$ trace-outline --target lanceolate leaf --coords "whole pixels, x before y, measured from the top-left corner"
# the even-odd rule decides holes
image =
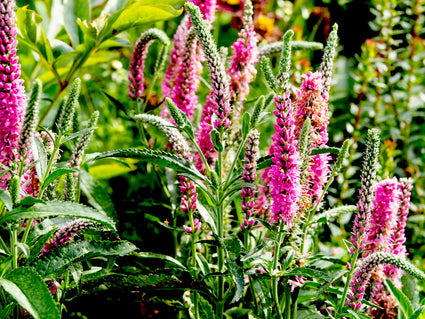
[[[174,265],[183,270],[187,271],[188,269],[181,263],[177,260],[169,256],[155,253],[147,252],[141,252],[136,255],[142,258],[155,258],[164,260]]]
[[[142,0],[140,1],[130,1],[126,7],[113,14],[109,17],[99,35],[99,40],[101,42],[109,38],[130,28],[142,26],[151,23],[176,17],[182,13],[183,9],[175,9],[175,7],[180,7],[184,2],[177,0],[163,0],[159,1],[151,0]]]
[[[76,242],[72,242],[57,248],[53,251],[44,255],[39,259],[34,262],[34,266],[39,273],[45,278],[50,278],[59,276],[74,263],[82,261],[95,256],[123,256],[137,249],[134,245],[126,241],[78,241]]]
[[[111,218],[89,207],[79,204],[71,202],[52,201],[45,204],[39,203],[29,207],[19,207],[2,216],[0,219],[0,225],[8,221],[15,221],[25,219],[40,218],[56,216],[63,216],[85,218],[105,225],[115,230],[115,225]]]
[[[46,179],[43,184],[43,188],[44,188],[59,177],[60,176],[69,173],[77,172],[77,171],[73,169],[69,169],[61,168],[62,169],[58,169],[51,173]]]
[[[123,149],[103,153],[97,156],[96,159],[108,158],[113,157],[118,157],[133,158],[141,160],[140,161],[153,163],[162,166],[172,168],[178,172],[185,173],[189,176],[192,176],[205,182],[207,182],[202,174],[188,161],[173,154],[163,151],[159,151],[148,149]]]
[[[257,162],[257,171],[267,168],[272,166],[273,162],[272,161],[272,156],[270,155],[266,155],[268,156],[261,157]]]
[[[386,285],[398,302],[404,315],[407,317],[405,318],[410,318],[413,313],[413,307],[410,301],[403,292],[394,285],[390,279],[386,279]]]
[[[56,307],[51,294],[40,276],[32,268],[20,267],[11,272],[3,278],[0,278],[0,285],[25,309],[36,319],[59,319],[60,315],[58,310]]]
[[[332,279],[331,276],[321,271],[309,268],[299,267],[300,268],[296,268],[291,271],[287,273],[284,274],[287,275],[292,275],[305,276],[315,278],[319,278],[328,281]]]

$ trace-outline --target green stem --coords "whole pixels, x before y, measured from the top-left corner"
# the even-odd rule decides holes
[[[227,177],[225,181],[224,187],[226,188],[227,187],[233,171],[236,164],[238,160],[240,154],[242,150],[246,143],[246,137],[240,144],[235,155],[235,158],[232,164],[230,169],[227,173]]]
[[[220,274],[223,273],[224,267],[224,249],[223,245],[224,229],[224,209],[222,199],[221,185],[222,167],[222,152],[218,152],[217,166],[219,183],[219,188],[217,191],[217,196],[218,202],[221,202],[218,208],[218,223],[217,228],[219,241],[218,254],[218,271]],[[222,319],[224,310],[224,277],[220,275],[218,278],[217,296],[218,300],[216,307],[216,319]]]
[[[301,246],[301,253],[304,254],[305,243],[307,235],[308,225],[309,227],[312,217],[313,219],[314,214],[317,210],[317,209],[329,187],[333,181],[336,174],[332,173],[327,183],[322,192],[320,197],[317,201],[316,204],[313,209],[310,209],[307,216],[307,219],[303,226],[303,232]]]
[[[347,276],[346,282],[343,293],[341,299],[335,318],[339,319],[343,310],[343,309],[350,284],[355,268],[355,265],[358,258],[359,253],[359,249],[356,249],[354,254],[352,255],[350,265],[350,270]]]
[[[204,155],[195,139],[189,137],[191,141],[195,147],[203,162],[205,167],[206,167],[207,176],[209,177],[211,176],[211,172],[210,167]]]
[[[275,248],[275,253],[272,268],[272,290],[273,298],[276,309],[278,316],[278,318],[282,318],[282,314],[280,306],[278,290],[278,280],[279,276],[275,273],[277,273],[278,269],[277,270],[278,265],[280,250],[280,246],[282,241],[283,233],[282,234],[283,226],[283,221],[281,220],[279,225],[278,230],[277,238]]]
[[[12,260],[12,269],[14,269],[18,268],[18,254],[17,239],[18,235],[17,234],[17,229],[16,229],[12,231],[11,242]]]
[[[197,274],[196,273],[196,264],[197,266],[196,258],[196,235],[195,231],[193,215],[193,212],[190,208],[189,214],[190,222],[190,226],[192,230],[191,237],[192,259],[192,263],[193,275]],[[199,317],[199,313],[198,296],[197,292],[193,291],[194,297],[193,302],[194,300],[195,314],[195,318],[198,319]]]

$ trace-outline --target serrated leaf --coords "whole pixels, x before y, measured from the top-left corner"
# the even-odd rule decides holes
[[[32,268],[20,267],[7,274],[4,278],[0,278],[0,285],[25,309],[36,319],[59,319],[60,315],[53,300],[53,298],[46,285],[38,274]]]
[[[232,276],[232,278],[236,286],[236,291],[231,303],[239,301],[242,297],[244,289],[244,277],[243,264],[240,259],[241,251],[243,246],[239,239],[235,238],[228,238],[223,241],[224,246],[227,257],[226,260],[226,265]]]
[[[202,174],[188,161],[173,154],[163,151],[159,151],[148,149],[123,149],[103,153],[97,156],[96,159],[108,158],[113,157],[119,157],[132,158],[137,159],[143,162],[148,162],[156,164],[162,166],[171,168],[175,170],[196,178],[207,183],[208,182]]]
[[[410,301],[402,291],[396,287],[390,279],[386,279],[385,283],[387,288],[391,292],[398,302],[404,315],[408,318],[413,314],[413,307]]]
[[[115,225],[111,218],[89,207],[77,203],[69,202],[52,201],[45,204],[38,203],[30,207],[19,207],[0,217],[0,224],[10,221],[16,221],[24,219],[41,218],[57,216],[63,216],[83,218],[95,221],[115,230]]]
[[[71,242],[65,245],[56,248],[52,251],[43,255],[41,258],[35,260],[33,264],[34,268],[45,278],[55,278],[59,276],[72,265],[95,256],[124,256],[136,249],[136,246],[126,241],[78,241],[76,242]]]
[[[138,257],[145,258],[152,258],[164,260],[174,265],[183,270],[187,271],[188,269],[184,265],[174,258],[167,255],[165,255],[149,252],[140,252],[136,254]]]

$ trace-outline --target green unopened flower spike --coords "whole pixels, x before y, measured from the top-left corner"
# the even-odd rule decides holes
[[[65,182],[66,186],[64,193],[65,197],[65,201],[75,202],[76,198],[76,191],[75,178],[74,173],[68,173],[67,175],[66,173],[66,178]]]
[[[265,98],[264,96],[260,96],[256,102],[254,106],[254,109],[252,115],[250,124],[251,128],[255,128],[255,125],[256,127],[258,121],[261,114],[264,109],[265,105]]]
[[[309,117],[307,117],[304,123],[300,132],[300,137],[298,145],[298,150],[300,154],[301,160],[303,161],[307,154],[308,146],[309,131],[310,129],[311,121]]]
[[[38,121],[38,117],[39,111],[38,104],[42,89],[42,85],[41,81],[37,79],[33,84],[30,95],[30,98],[27,106],[24,120],[21,132],[21,138],[19,144],[19,148],[21,155],[25,157],[27,153],[31,148],[31,144],[35,133]]]
[[[294,34],[293,30],[289,30],[284,34],[283,39],[284,47],[282,51],[279,68],[279,73],[277,77],[278,81],[279,81],[279,85],[283,92],[286,92],[289,84],[289,79],[291,67],[292,42],[292,38]]]
[[[20,198],[19,194],[20,192],[20,180],[18,176],[14,176],[13,178],[8,181],[7,188],[8,189],[12,202],[14,208],[18,202]]]
[[[72,132],[75,132],[73,133],[80,131],[80,120],[79,122],[80,114],[80,108],[78,104],[77,106],[74,113],[72,124]]]
[[[99,111],[94,111],[90,119],[89,128],[91,128],[92,129],[81,136],[73,151],[70,162],[70,164],[69,164],[71,168],[77,167],[78,168],[81,162],[84,152],[87,147],[90,140],[94,133],[94,129],[96,126],[98,119],[99,115]]]
[[[269,87],[277,94],[278,94],[278,82],[276,78],[273,73],[270,60],[268,57],[262,57],[261,62],[261,68],[263,72],[264,76],[265,79]]]
[[[321,72],[324,80],[324,89],[322,93],[323,96],[327,101],[329,97],[329,92],[331,83],[333,62],[335,58],[336,53],[336,49],[338,42],[338,37],[337,33],[338,29],[338,25],[334,23],[333,29],[330,34],[325,48],[323,57],[322,62],[320,66],[319,72]]]
[[[174,120],[174,121],[179,128],[183,128],[185,126],[185,122],[184,119],[177,106],[171,99],[167,97],[165,99],[167,107],[168,108],[170,113]]]
[[[59,128],[64,116],[65,105],[66,103],[66,99],[63,99],[60,103],[55,118],[53,122],[52,131],[56,133],[59,133]]]
[[[348,156],[348,153],[351,142],[350,140],[345,140],[338,155],[337,159],[334,165],[332,170],[332,174],[333,176],[337,176],[340,172],[341,171],[345,160]]]
[[[211,34],[208,22],[203,19],[200,9],[192,3],[187,2],[184,7],[189,13],[199,41],[204,52],[208,67],[211,80],[211,91],[208,98],[217,117],[213,123],[213,127],[219,131],[224,130],[229,127],[231,123],[229,117],[232,110],[230,104],[230,92],[228,79],[225,70],[224,65]]]
[[[80,93],[81,81],[79,78],[76,78],[72,84],[72,86],[68,97],[65,103],[64,107],[63,116],[61,119],[60,124],[58,128],[60,132],[65,133],[71,128],[73,120],[74,113],[77,106],[78,101]]]

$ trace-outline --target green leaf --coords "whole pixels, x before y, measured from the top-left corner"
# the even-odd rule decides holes
[[[40,139],[38,138],[34,138],[33,141],[33,145],[32,145],[34,161],[38,161],[37,162],[36,166],[35,164],[37,175],[41,182],[43,182],[44,177],[46,173],[48,164],[47,163],[47,153],[44,145]]]
[[[316,147],[318,148],[314,148],[311,153],[312,156],[324,153],[339,154],[339,153],[341,149],[336,147]]]
[[[48,186],[48,185],[59,177],[63,175],[69,173],[73,173],[78,171],[74,169],[64,168],[60,168],[48,175],[48,176],[44,182],[42,187],[43,189]]]
[[[236,302],[242,298],[244,289],[244,277],[243,264],[240,259],[241,255],[242,248],[243,246],[239,239],[235,238],[228,238],[223,241],[223,243],[227,257],[226,260],[226,264],[232,276],[233,281],[236,285],[236,292],[231,302],[231,303]]]
[[[66,30],[70,37],[74,47],[77,47],[82,40],[82,33],[80,36],[77,21],[77,17],[78,19],[90,21],[90,0],[67,0],[64,5],[64,26]]]
[[[386,279],[385,283],[387,288],[391,292],[398,302],[404,315],[407,317],[405,318],[410,318],[413,313],[413,307],[410,301],[403,292],[394,285],[390,279]]]
[[[188,271],[188,269],[181,263],[177,260],[167,255],[165,255],[149,252],[140,252],[135,255],[142,258],[154,258],[164,260],[183,270]]]
[[[173,154],[163,151],[159,151],[148,149],[125,149],[121,150],[110,151],[103,153],[96,157],[96,159],[115,157],[135,158],[143,162],[148,162],[156,164],[162,166],[171,168],[179,172],[185,173],[192,177],[194,177],[208,183],[204,176],[188,161]]]
[[[63,216],[84,218],[95,221],[115,230],[115,226],[112,219],[97,211],[89,207],[80,204],[69,202],[52,201],[45,204],[38,203],[30,207],[19,207],[2,216],[0,219],[0,225],[8,221],[15,221],[24,219],[41,218],[56,216]]]
[[[421,315],[423,312],[425,308],[425,306],[421,306],[421,307],[415,310],[413,314],[408,318],[410,319],[418,319]]]
[[[59,319],[60,315],[53,300],[53,298],[46,285],[38,274],[32,268],[20,267],[11,272],[3,278],[0,278],[0,285],[25,309],[36,319]]]
[[[210,208],[212,207],[207,208],[203,206],[199,201],[197,205],[199,213],[202,217],[202,218],[210,227],[213,233],[213,234],[217,235],[217,227],[215,223],[216,219],[217,221],[214,211]]]
[[[49,41],[45,35],[42,26],[42,17],[38,15],[33,11],[26,8],[28,7],[21,7],[17,9],[17,24],[19,29],[22,36],[18,36],[18,40],[25,43],[33,49],[40,56],[46,61],[50,64],[53,62],[53,53]]]
[[[2,201],[8,211],[12,210],[13,204],[9,194],[5,191],[1,189],[0,190],[0,201]]]
[[[138,27],[159,21],[173,18],[178,16],[182,13],[183,9],[175,9],[175,7],[179,7],[184,3],[179,0],[163,0],[159,1],[151,0],[142,0],[140,1],[131,1],[122,9],[111,15],[107,20],[99,35],[99,41],[102,42],[118,34],[131,28]]]
[[[65,140],[61,143],[63,144],[71,140],[76,138],[77,137],[92,131],[96,129],[98,127],[90,127],[85,129],[84,129],[74,133],[65,138]]]
[[[126,241],[78,241],[76,242],[71,242],[65,245],[56,248],[52,251],[43,255],[41,258],[35,260],[33,264],[34,268],[45,278],[55,278],[62,275],[64,271],[68,269],[71,265],[96,256],[124,256],[136,249],[136,246]]]
[[[271,167],[273,163],[272,160],[272,155],[267,155],[265,156],[260,158],[257,162],[257,171],[267,168]]]

